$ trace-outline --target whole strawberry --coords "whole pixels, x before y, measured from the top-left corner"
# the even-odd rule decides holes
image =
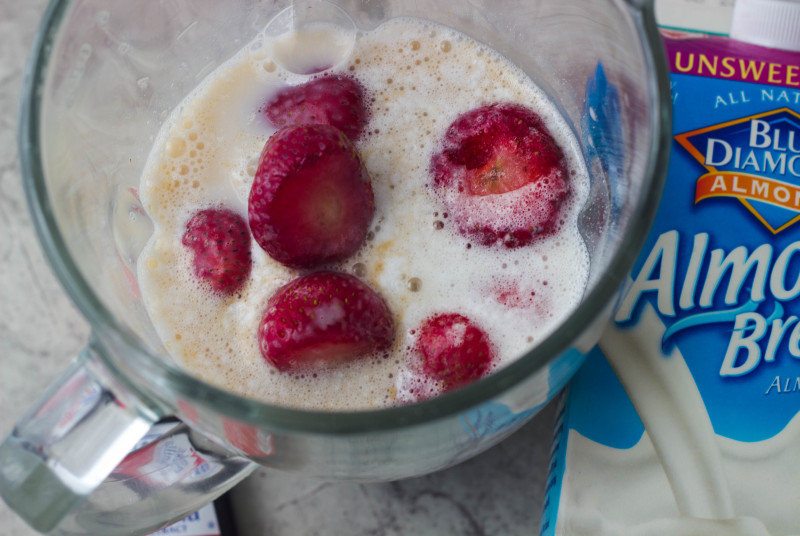
[[[471,320],[463,315],[455,313],[447,313],[435,315],[426,319],[418,329],[414,350],[419,358],[421,371],[424,375],[441,383],[445,391],[463,386],[476,381],[490,370],[494,358],[492,346],[486,333]]]
[[[258,329],[258,340],[262,356],[279,370],[288,371],[322,368],[356,359],[386,348],[392,343],[394,330],[391,314],[384,300],[368,286],[355,277],[345,273],[322,271],[297,278],[281,288],[270,298]]]
[[[248,211],[250,228],[257,243],[274,259],[287,266],[295,268],[310,268],[345,259],[360,248],[365,238],[374,213],[374,198],[369,176],[354,146],[338,129],[329,125],[302,125],[283,128],[272,136],[265,145],[249,196]]]
[[[364,92],[360,84],[353,78],[342,75],[326,75],[297,86],[289,86],[278,91],[264,106],[262,110],[269,122],[277,128],[291,125],[310,124],[327,124],[338,128],[353,141],[357,140],[363,131],[368,115],[364,103]]]
[[[516,103],[495,103],[472,110],[458,117],[446,131],[441,150],[432,157],[433,192],[440,198],[461,233],[483,245],[499,243],[511,248],[524,246],[556,229],[559,224],[560,207],[571,191],[563,153],[536,112]]]
[[[228,209],[219,208],[203,209],[194,214],[187,224],[182,243],[192,252],[192,261],[195,275],[210,286],[214,291],[228,295],[234,294],[244,285],[250,273],[252,264],[250,233],[246,222],[240,215]]]

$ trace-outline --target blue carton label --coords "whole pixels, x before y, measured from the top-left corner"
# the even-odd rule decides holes
[[[664,40],[670,64],[674,119],[672,150],[665,193],[649,237],[633,269],[612,324],[574,380],[560,416],[542,530],[543,535],[654,534],[755,534],[788,535],[800,532],[800,274],[800,54],[778,52],[722,38],[665,31]]]

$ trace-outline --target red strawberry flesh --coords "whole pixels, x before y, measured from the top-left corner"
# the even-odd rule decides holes
[[[325,368],[371,355],[389,346],[393,338],[393,324],[391,314],[383,298],[356,277],[344,273],[324,271],[296,278],[278,290],[269,300],[258,331],[258,339],[262,356],[280,371],[293,371]]]
[[[449,390],[463,386],[478,380],[490,370],[494,357],[491,343],[486,333],[471,320],[463,315],[455,313],[448,313],[432,316],[425,320],[418,330],[415,350],[420,359],[422,373],[443,385],[444,390]]]
[[[277,128],[291,125],[310,124],[327,124],[338,128],[353,141],[358,139],[367,123],[368,115],[364,103],[364,90],[356,80],[348,76],[340,75],[326,75],[314,79],[302,85],[285,87],[272,96],[262,109],[270,124]]]
[[[440,151],[433,156],[431,163],[433,189],[451,215],[460,233],[486,246],[501,243],[511,248],[524,246],[557,229],[560,222],[560,209],[570,190],[564,155],[538,115],[522,105],[509,103],[494,103],[470,111],[457,118],[446,131]]]
[[[374,200],[370,179],[354,146],[337,128],[327,125],[303,125],[284,128],[273,135],[265,145],[249,196],[248,211],[250,227],[257,243],[275,260],[293,268],[309,268],[345,259],[357,251],[364,241],[374,213]]]
[[[234,294],[244,285],[251,271],[251,239],[247,224],[241,216],[228,209],[214,208],[200,211],[191,216],[181,241],[192,253],[192,261],[195,275],[210,286],[216,292],[228,295]]]

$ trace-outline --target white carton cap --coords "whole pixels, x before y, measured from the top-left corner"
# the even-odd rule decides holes
[[[730,37],[742,41],[763,46],[794,51],[800,51],[800,0],[735,0]]]

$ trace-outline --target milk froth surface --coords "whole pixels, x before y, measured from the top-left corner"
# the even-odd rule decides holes
[[[252,276],[236,296],[224,297],[211,293],[194,278],[189,253],[180,241],[191,214],[206,207],[224,206],[246,216],[249,190],[262,148],[273,131],[258,110],[279,88],[304,82],[311,78],[284,71],[274,59],[275,43],[258,39],[204,80],[173,113],[160,132],[141,181],[140,197],[156,228],[139,262],[139,281],[150,316],[171,355],[200,378],[248,397],[282,405],[334,409],[371,408],[413,401],[420,379],[408,364],[414,329],[430,314],[455,311],[471,318],[491,336],[500,366],[509,362],[546,336],[574,308],[583,293],[588,271],[588,255],[576,227],[577,213],[586,196],[588,178],[571,131],[541,90],[524,74],[497,53],[452,30],[419,20],[399,19],[357,36],[351,56],[330,70],[354,76],[366,89],[370,120],[356,145],[372,178],[376,212],[365,244],[355,256],[329,268],[356,274],[384,297],[393,315],[396,333],[391,351],[328,370],[296,374],[279,373],[260,356],[256,330],[270,295],[299,274],[269,258],[254,242]],[[448,126],[461,114],[486,103],[516,101],[537,111],[567,156],[572,192],[562,209],[563,224],[559,232],[518,249],[473,245],[460,235],[429,188],[429,162]]]

